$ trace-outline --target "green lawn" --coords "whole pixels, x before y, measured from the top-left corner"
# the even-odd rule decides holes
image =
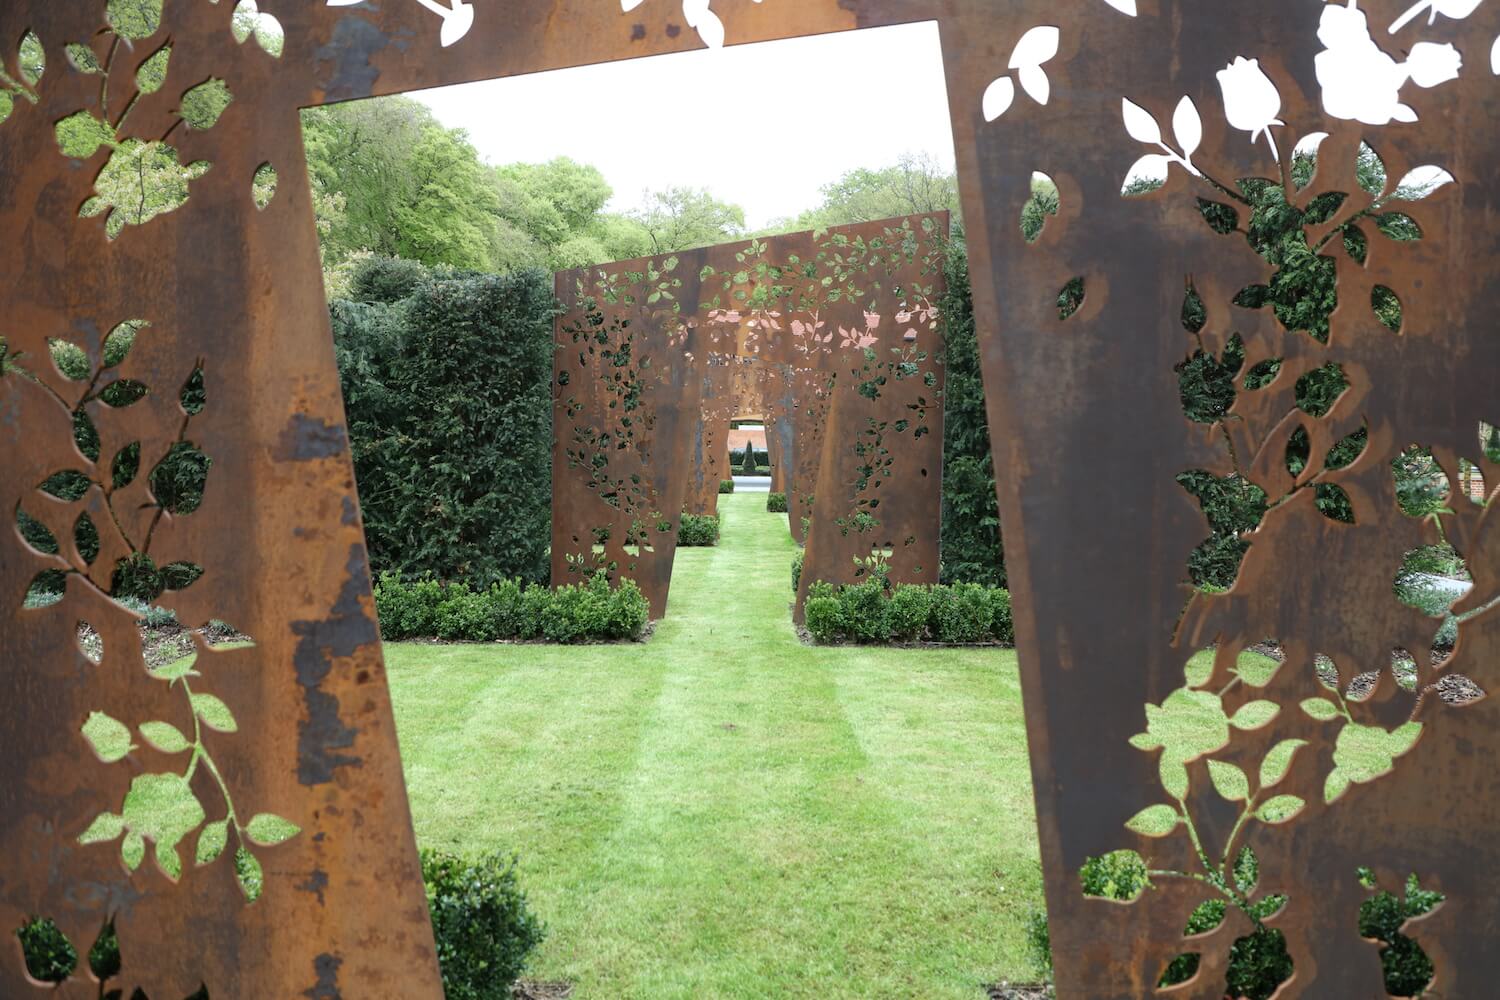
[[[720,496],[725,528],[719,548],[678,550],[669,615],[647,645],[588,647],[387,645],[386,652],[417,834],[422,845],[466,852],[497,849],[520,853],[523,883],[550,932],[527,975],[577,983],[576,1000],[631,998],[905,997],[978,999],[983,983],[1036,977],[1024,934],[1027,914],[1043,904],[1020,693],[1014,653],[994,650],[881,650],[806,647],[798,642],[789,620],[791,543],[784,514],[765,514],[765,493]]]

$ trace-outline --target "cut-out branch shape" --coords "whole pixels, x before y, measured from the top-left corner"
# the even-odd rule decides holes
[[[1045,106],[1050,101],[1051,85],[1043,66],[1057,55],[1060,43],[1060,30],[1057,26],[1044,25],[1032,28],[1023,35],[1013,51],[1008,68],[1016,71],[1022,87],[1038,104]],[[989,85],[982,98],[982,111],[987,121],[994,121],[1008,110],[1015,98],[1015,84],[1007,74],[998,78]]]
[[[440,42],[443,48],[450,47],[465,37],[473,26],[475,14],[471,4],[462,0],[449,0],[446,4],[437,0],[415,0],[419,4],[441,17],[443,22],[440,33]],[[354,6],[365,0],[327,0],[327,6],[334,7]]]

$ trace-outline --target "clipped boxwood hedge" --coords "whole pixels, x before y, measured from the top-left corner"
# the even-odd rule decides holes
[[[1014,644],[1014,634],[1009,591],[975,584],[962,584],[929,586],[905,584],[889,589],[882,578],[858,584],[838,587],[821,581],[810,586],[805,608],[805,626],[814,639],[821,644],[852,643],[872,644],[929,642],[954,645],[995,643]]]
[[[695,515],[684,512],[681,517],[678,536],[678,545],[686,547],[716,546],[720,537],[721,523],[720,516],[716,514]]]
[[[561,643],[640,640],[649,621],[649,602],[634,581],[624,580],[614,589],[602,572],[585,583],[552,589],[536,583],[524,587],[516,580],[505,580],[485,590],[475,590],[465,583],[444,584],[430,577],[407,583],[392,574],[383,574],[375,587],[375,602],[383,640],[430,638],[460,641],[539,640]]]
[[[767,507],[767,512],[778,513],[784,513],[788,512],[788,502],[786,492],[772,492],[768,494]]]
[[[733,479],[720,480],[718,494],[733,494],[735,491],[735,484]]]

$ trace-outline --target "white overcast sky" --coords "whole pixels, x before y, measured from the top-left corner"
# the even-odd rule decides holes
[[[937,26],[925,23],[654,57],[433,90],[413,95],[428,105],[445,125],[466,130],[484,158],[491,163],[538,162],[562,155],[600,168],[616,193],[610,208],[623,211],[639,204],[644,189],[672,186],[705,187],[723,200],[743,205],[752,229],[817,205],[820,187],[856,167],[887,167],[905,152],[926,153],[951,171],[954,157]]]

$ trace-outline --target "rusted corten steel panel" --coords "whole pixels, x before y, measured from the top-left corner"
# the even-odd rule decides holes
[[[164,23],[115,25],[141,37],[114,47],[102,0],[12,0],[0,7],[0,57],[14,108],[0,127],[0,314],[15,369],[0,377],[1,505],[47,524],[60,552],[28,549],[17,530],[0,543],[0,692],[12,710],[0,732],[0,929],[49,915],[83,952],[106,917],[116,917],[127,987],[169,1000],[206,983],[214,996],[440,996],[376,634],[296,114],[301,106],[697,47],[721,25],[730,44],[932,18],[941,29],[1016,621],[1060,997],[1149,997],[1174,954],[1199,953],[1200,969],[1174,995],[1221,998],[1230,942],[1256,927],[1233,900],[1219,929],[1185,942],[1186,915],[1224,887],[1163,875],[1132,905],[1082,898],[1077,874],[1085,859],[1119,847],[1139,851],[1156,870],[1202,874],[1243,842],[1260,860],[1254,898],[1288,897],[1263,930],[1283,933],[1294,970],[1277,997],[1381,996],[1380,946],[1358,936],[1362,864],[1391,892],[1411,873],[1447,901],[1405,930],[1434,961],[1433,995],[1486,997],[1499,977],[1494,703],[1406,693],[1386,669],[1395,645],[1413,650],[1419,689],[1458,675],[1494,689],[1497,567],[1485,507],[1456,496],[1464,459],[1497,476],[1475,433],[1495,388],[1499,85],[1484,63],[1500,28],[1496,3],[1274,0],[1239,5],[1183,0],[714,0],[712,21],[672,0],[524,0],[435,11],[414,0],[345,6],[260,0],[286,34],[279,59],[231,32],[232,5],[168,0]],[[138,778],[192,769],[137,736],[143,720],[191,726],[186,689],[222,698],[239,730],[203,737],[239,813],[275,812],[300,830],[276,846],[258,846],[265,892],[246,907],[228,854],[202,867],[153,856],[185,823],[159,829],[133,873],[138,839],[77,843]],[[1289,200],[1303,211],[1328,192],[1349,196],[1292,219],[1338,279],[1326,345],[1254,304],[1283,268],[1196,199],[1226,204],[1246,229],[1245,177],[1277,181],[1295,143],[1324,131],[1316,177]],[[109,206],[89,201],[113,148],[60,154],[52,125],[80,111],[106,112],[99,76],[70,66],[63,46],[78,41],[107,67],[111,141],[168,139],[184,163],[211,162],[180,209],[107,236]],[[146,673],[130,615],[109,599],[113,562],[147,546],[153,559],[203,567],[202,578],[159,599],[192,625],[221,617],[256,637],[254,649],[200,651],[197,676],[175,685]],[[1195,597],[1185,563],[1210,528],[1176,477],[1189,470],[1253,481],[1275,505],[1252,536],[1233,591]],[[1475,583],[1453,656],[1435,663],[1424,647],[1433,623],[1393,599],[1389,582],[1405,551],[1441,532],[1468,561]],[[113,490],[113,454],[139,440],[144,471],[181,438],[214,459],[201,509],[158,517],[147,473]],[[1219,361],[1235,332],[1245,347],[1225,419],[1203,425],[1183,413],[1176,367],[1201,346]],[[1431,448],[1455,496],[1435,520],[1403,520],[1388,465],[1412,443]],[[1457,178],[1425,198],[1384,203],[1421,229],[1415,242],[1403,220],[1359,219],[1360,237],[1324,239],[1425,164]],[[129,408],[82,403],[101,440],[98,462],[75,447],[72,410],[115,379],[152,389]],[[216,77],[236,98],[213,130],[176,128],[183,93]],[[1319,416],[1298,409],[1297,377],[1328,362],[1341,366],[1350,388]],[[1036,169],[1057,181],[1062,207],[1029,247],[1018,224]],[[79,730],[95,711],[130,724],[134,749],[114,764],[100,762]],[[1229,675],[1238,648],[1274,636],[1285,661],[1260,691]],[[1243,803],[1217,798],[1205,759],[1233,796],[1239,766],[1257,800],[1291,794],[1307,804],[1239,824]],[[140,63],[172,39],[167,83],[117,128]],[[149,322],[123,364],[95,379],[106,334],[129,319]],[[206,764],[192,771],[191,792],[212,807],[177,847],[191,854],[225,799]],[[1150,748],[1188,705],[1214,735],[1188,751]],[[91,375],[75,384],[50,367],[46,338],[66,338],[89,351]],[[71,575],[61,604],[23,611],[27,585],[49,566]],[[1193,819],[1160,839],[1136,835],[1124,824],[1155,803]],[[62,469],[102,483],[66,510],[37,487]],[[1353,170],[1360,138],[1367,138],[1388,174],[1381,195],[1364,193]],[[1188,654],[1218,640],[1218,665],[1202,687],[1183,690]],[[1262,789],[1261,761],[1285,740],[1304,740],[1280,783]],[[1120,199],[1121,181],[1140,158],[1167,186],[1134,200]],[[1318,653],[1340,676],[1371,698],[1338,704],[1316,679]],[[71,531],[80,511],[105,528],[94,564],[84,563]],[[1260,701],[1281,707],[1264,727],[1244,731],[1219,719]],[[1400,298],[1400,332],[1378,325],[1369,305],[1378,285]],[[45,50],[45,73],[22,72],[14,42],[32,28]],[[15,943],[0,952],[6,995],[30,993]],[[258,212],[250,178],[267,161],[280,172],[277,196]],[[201,366],[207,405],[193,415],[180,407],[178,387]],[[1249,86],[1227,105],[1216,76],[1241,56],[1259,63],[1230,73]],[[75,638],[82,619],[103,637],[103,663],[86,661]],[[1188,277],[1206,310],[1197,334],[1180,323]],[[1359,458],[1331,469],[1327,451],[1366,427]],[[1262,389],[1244,389],[1243,375],[1278,357],[1281,373]],[[1084,281],[1078,309],[1061,319],[1057,295],[1075,277]],[[1319,723],[1297,704],[1324,698],[1336,713]],[[85,970],[57,992],[97,996]],[[1330,521],[1317,506],[1334,509],[1345,495],[1354,523]]]
[[[849,438],[831,474],[829,516],[846,523],[860,510],[877,521],[887,511],[900,555],[891,562],[898,580],[936,580],[942,444],[941,368],[935,304],[943,292],[941,258],[948,222],[946,215],[926,215],[782,236],[559,273],[554,398],[552,579],[555,585],[581,581],[598,569],[639,582],[658,617],[665,613],[680,513],[715,513],[718,481],[733,474],[725,442],[730,421],[740,414],[770,414],[780,420],[807,421],[828,412],[816,399],[850,378]],[[863,573],[830,541],[825,558],[811,559],[822,580],[851,583]],[[854,485],[864,461],[874,463],[863,485]],[[882,546],[864,535],[863,559]],[[797,387],[808,392],[807,406],[798,408]],[[911,477],[893,475],[909,462]]]
[[[0,505],[12,522],[0,546],[0,700],[10,708],[0,729],[0,930],[0,995],[23,996],[54,988],[29,983],[15,930],[32,917],[52,918],[82,956],[61,997],[99,996],[85,956],[107,920],[114,919],[124,966],[107,987],[172,1000],[206,985],[212,997],[438,997],[442,996],[393,727],[322,284],[297,109],[312,104],[702,46],[676,4],[653,0],[627,15],[617,3],[541,0],[457,7],[475,17],[467,35],[444,48],[441,18],[414,0],[348,6],[261,0],[250,35],[233,31],[234,4],[174,1],[108,22],[106,0],[10,0],[0,5],[0,230],[0,332],[7,360],[0,378]],[[147,554],[178,586],[155,599],[193,628],[221,618],[255,639],[254,648],[201,648],[188,677],[148,672],[132,613],[111,598],[118,561]],[[191,170],[171,178],[187,202],[150,220],[115,205],[128,153],[163,140]],[[855,16],[831,2],[792,5],[772,15],[749,3],[722,4],[734,43],[854,27]],[[165,513],[150,473],[180,443],[212,459],[200,507]],[[216,79],[233,99],[211,129],[182,125],[188,91]],[[48,607],[22,608],[32,580],[49,569],[67,575],[65,597]],[[75,383],[53,365],[47,339],[67,340],[87,354],[88,375]],[[125,322],[145,322],[122,364],[104,368],[104,339]],[[258,210],[251,180],[267,162],[278,171],[275,198]],[[82,112],[95,122],[63,151],[53,124]],[[63,502],[39,488],[62,471],[83,497]],[[138,96],[137,69],[154,54],[168,65]],[[99,442],[75,444],[75,412],[86,414]],[[101,537],[78,547],[74,527],[85,512]],[[201,369],[205,405],[179,391]],[[113,161],[115,188],[97,178]]]
[[[1169,995],[1221,999],[1232,943],[1255,932],[1267,947],[1282,934],[1293,971],[1276,997],[1383,997],[1381,943],[1360,938],[1361,865],[1398,898],[1410,874],[1447,901],[1403,930],[1434,962],[1431,996],[1489,997],[1500,974],[1500,849],[1491,833],[1500,818],[1496,702],[1468,697],[1498,687],[1495,609],[1463,622],[1452,656],[1430,654],[1437,623],[1392,595],[1406,551],[1447,538],[1468,562],[1476,584],[1455,610],[1487,609],[1500,591],[1487,507],[1463,499],[1455,484],[1466,460],[1495,488],[1500,471],[1482,451],[1478,423],[1497,419],[1500,178],[1500,86],[1488,59],[1500,30],[1500,4],[1143,1],[1132,17],[1099,0],[949,5],[943,33],[1024,690],[1060,997],[1150,997],[1174,956],[1199,954],[1197,975]],[[1269,505],[1228,594],[1195,593],[1188,559],[1211,533],[1205,514],[1178,478],[1195,470],[1256,485]],[[1160,874],[1133,905],[1082,897],[1078,874],[1086,858],[1132,849]],[[1403,515],[1391,465],[1411,445],[1431,449],[1452,493],[1443,512],[1425,521]],[[1056,180],[1061,208],[1030,246],[1018,225],[1035,170]],[[1184,400],[1178,367],[1212,353],[1212,405]],[[1330,407],[1297,386],[1308,371],[1337,364],[1349,386]],[[1209,899],[1223,900],[1229,915],[1204,937],[1183,938],[1190,912]],[[1167,178],[1162,189],[1124,199],[1121,186],[1133,169]],[[1240,678],[1235,653],[1271,639],[1273,675],[1248,660]],[[1399,331],[1383,324],[1371,301],[1389,303],[1377,285],[1400,297]],[[1392,649],[1411,651],[1416,690],[1396,683]],[[1258,858],[1258,880],[1225,875],[1245,846]],[[1083,280],[1082,304],[1066,317],[1058,295],[1074,277]],[[1291,152],[1319,132],[1315,175]],[[1212,673],[1185,668],[1192,654],[1218,644]],[[1362,138],[1384,164],[1381,178],[1368,155],[1356,176]],[[1431,188],[1430,164],[1458,181]]]
[[[649,599],[653,618],[665,616],[677,535],[688,483],[688,461],[700,416],[703,371],[695,359],[697,334],[686,322],[696,307],[702,251],[619,263],[560,273],[555,278],[561,310],[555,325],[553,492],[551,566],[553,585],[582,584],[602,569],[612,581],[634,579]]]

